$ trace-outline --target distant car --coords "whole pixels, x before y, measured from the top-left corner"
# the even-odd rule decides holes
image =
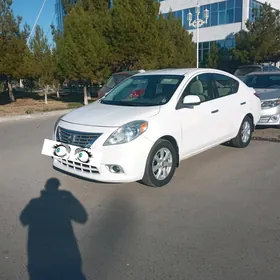
[[[111,75],[111,76],[106,83],[98,92],[98,97],[100,98],[102,97],[113,88],[127,78],[139,73],[143,72],[145,70],[138,70],[134,71],[118,72]]]
[[[272,72],[268,73],[266,72],[252,73],[247,75],[244,81],[249,87],[253,87],[256,91],[260,98],[261,102],[261,117],[257,125],[266,126],[276,126],[280,127],[280,72],[276,72]]]
[[[245,65],[238,67],[234,73],[234,75],[242,80],[244,79],[247,74],[254,72],[271,72],[280,71],[280,69],[272,65]]]
[[[53,140],[45,139],[42,154],[53,158],[53,165],[55,169],[78,176],[102,182],[126,182],[141,181],[148,186],[160,187],[169,183],[181,161],[209,149],[226,142],[230,142],[235,147],[244,148],[249,145],[256,124],[260,117],[260,100],[254,94],[254,89],[248,87],[236,77],[228,73],[213,69],[166,69],[137,74],[127,79],[115,87],[104,97],[87,106],[74,110],[57,120],[54,129]]]

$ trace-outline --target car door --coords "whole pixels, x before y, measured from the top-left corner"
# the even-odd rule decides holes
[[[217,106],[219,109],[219,119],[220,117],[219,125],[220,131],[221,129],[220,141],[227,141],[234,137],[240,126],[243,118],[246,114],[247,106],[246,94],[242,94],[239,90],[239,82],[236,80],[224,74],[220,74],[212,74],[212,78],[214,83],[214,91],[216,96],[215,98]]]
[[[220,126],[221,121],[220,114],[219,101],[216,101],[212,77],[210,73],[204,73],[193,77],[189,83],[188,83],[179,99],[177,106],[178,119],[181,121],[181,127],[182,143],[181,148],[182,156],[186,157],[199,152],[217,144],[222,135],[219,125]],[[184,107],[183,102],[184,97],[188,95],[195,95],[200,96],[201,104],[194,106]]]

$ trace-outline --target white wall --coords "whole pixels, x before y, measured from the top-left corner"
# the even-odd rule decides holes
[[[242,23],[237,23],[221,25],[211,27],[201,28],[200,31],[200,42],[204,42],[218,40],[223,40],[230,35],[238,32],[242,29],[246,29],[245,24],[249,17],[249,0],[243,0],[242,17]],[[163,13],[167,13],[171,10],[174,11],[186,9],[196,7],[198,0],[167,0],[162,2],[161,1],[160,11]],[[280,9],[280,0],[256,0],[259,2],[263,3],[267,2],[271,4],[272,7],[276,9]],[[204,5],[216,3],[224,1],[225,0],[199,0],[199,5]],[[196,43],[196,31],[194,30],[188,31],[193,33],[193,39]]]
[[[238,33],[241,29],[241,23],[232,23],[234,24],[220,25],[211,27],[201,28],[199,31],[199,41],[201,42],[205,42],[217,40],[224,40],[225,38],[233,33]],[[197,41],[196,36],[196,30],[191,30],[190,33],[193,33],[193,41],[195,42]]]
[[[280,11],[280,0],[257,0],[258,2],[263,3],[267,2],[267,3],[271,4],[272,7],[276,9],[279,9]]]

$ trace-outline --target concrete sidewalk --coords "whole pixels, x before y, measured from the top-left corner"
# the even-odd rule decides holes
[[[55,110],[57,111],[46,112],[31,114],[20,115],[8,116],[0,117],[0,123],[8,122],[12,121],[25,120],[29,120],[43,118],[55,116],[59,116],[67,113],[73,110]]]

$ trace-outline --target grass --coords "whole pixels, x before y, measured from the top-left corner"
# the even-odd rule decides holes
[[[66,90],[60,92],[60,97],[58,98],[55,93],[48,93],[48,105],[45,105],[44,98],[44,94],[40,92],[35,92],[17,91],[15,94],[16,102],[9,102],[7,97],[7,93],[0,93],[0,116],[16,115],[31,114],[42,112],[48,112],[57,110],[72,109],[78,108],[83,106],[83,92],[70,92]],[[89,102],[90,103],[96,100],[96,98],[92,98]]]

